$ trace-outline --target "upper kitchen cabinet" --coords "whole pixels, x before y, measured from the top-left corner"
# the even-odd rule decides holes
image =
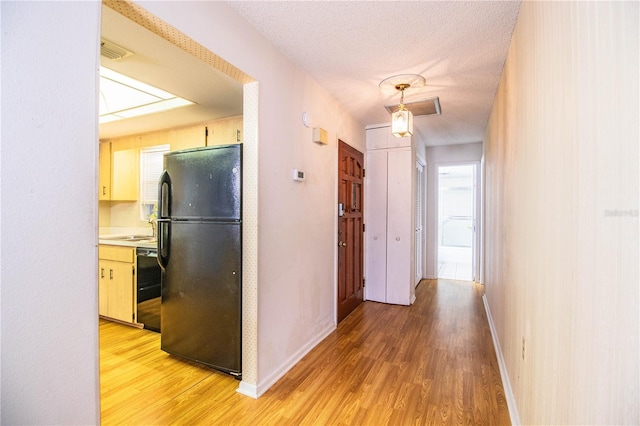
[[[113,145],[109,142],[100,142],[99,147],[99,200],[128,201],[134,201],[138,199],[138,192],[139,156],[138,149],[129,149],[123,150],[115,149]]]
[[[111,200],[116,201],[134,201],[138,199],[139,191],[139,149],[134,149],[118,150],[112,149],[112,176]]]
[[[146,148],[154,146],[169,145],[171,151],[200,147],[204,147],[206,139],[206,128],[204,124],[179,128],[165,129],[142,134],[137,134],[110,139],[112,151],[118,150]]]
[[[134,201],[138,199],[138,192],[139,156],[138,149],[128,149],[124,150],[118,149],[112,144],[108,142],[101,142],[99,146],[99,200],[128,201]]]
[[[231,117],[217,120],[207,123],[208,134],[206,146],[233,144],[242,142],[243,115],[241,115]]]
[[[99,144],[99,200],[111,200],[111,144],[107,142]]]
[[[174,129],[166,131],[167,140],[163,144],[170,144],[170,151],[174,151],[191,148],[204,147],[206,143],[206,127],[203,125],[196,125],[198,126],[185,127],[187,128]],[[159,145],[162,143],[155,143],[152,145]]]
[[[386,149],[390,148],[405,147],[410,147],[412,142],[411,137],[398,138],[392,135],[391,128],[387,126],[378,128],[367,129],[366,146],[368,150]]]

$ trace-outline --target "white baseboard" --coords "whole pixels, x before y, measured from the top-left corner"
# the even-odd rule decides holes
[[[243,381],[241,381],[239,385],[239,388],[235,391],[246,396],[252,397],[252,398],[256,399],[258,398],[257,389],[256,385],[250,384]]]
[[[499,341],[486,296],[487,295],[483,295],[483,301],[486,313],[497,358],[507,404],[512,425],[517,426],[521,424],[515,400],[509,378],[506,366],[501,349]]]
[[[314,348],[332,332],[336,329],[336,324],[332,321],[328,323],[310,340],[303,347],[290,357],[276,370],[257,385],[254,385],[241,381],[237,392],[251,397],[257,399],[263,394],[281,378],[303,358],[307,354]]]

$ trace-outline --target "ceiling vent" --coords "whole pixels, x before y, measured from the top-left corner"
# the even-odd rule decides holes
[[[430,99],[408,103],[404,103],[404,105],[414,116],[437,115],[441,115],[441,110],[440,106],[439,97],[435,97]],[[398,108],[399,104],[395,104],[393,105],[385,105],[385,107],[389,113],[391,113]]]
[[[128,56],[132,55],[134,53],[105,39],[101,38],[101,55],[109,59],[114,60],[119,60]]]

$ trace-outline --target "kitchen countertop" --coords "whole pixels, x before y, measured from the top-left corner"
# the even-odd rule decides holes
[[[148,240],[137,241],[133,241],[113,239],[114,237],[118,237],[118,235],[99,235],[99,244],[121,246],[137,248],[137,247],[146,248],[157,248],[157,242],[152,242]],[[149,236],[150,240],[153,237]]]

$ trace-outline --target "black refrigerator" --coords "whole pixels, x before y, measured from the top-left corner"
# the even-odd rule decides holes
[[[204,364],[241,379],[241,299],[242,173],[242,145],[225,145],[171,152],[164,156],[164,170],[159,182],[158,227],[158,262],[162,268],[161,289],[161,349],[173,355]]]

